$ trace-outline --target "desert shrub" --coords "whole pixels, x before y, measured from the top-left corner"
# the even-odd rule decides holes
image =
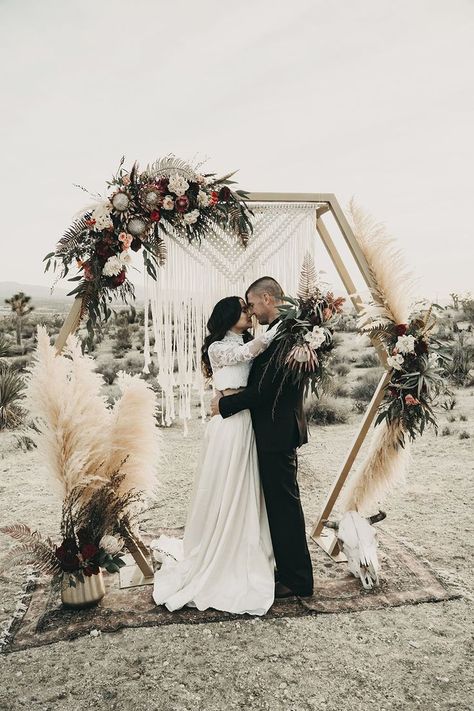
[[[120,357],[127,351],[131,349],[132,345],[129,326],[127,324],[119,327],[117,330],[114,344],[113,345],[112,350],[115,355]]]
[[[10,366],[13,370],[18,371],[24,371],[31,361],[31,358],[26,355],[15,358],[10,361]]]
[[[367,402],[355,401],[352,407],[353,411],[359,414],[364,414],[367,409]]]
[[[24,452],[32,450],[36,447],[36,442],[27,434],[25,433],[15,434],[16,443],[16,447]]]
[[[25,354],[26,350],[24,345],[19,345],[15,343],[11,343],[9,346],[8,351],[8,355],[11,356],[21,356]]]
[[[0,367],[0,430],[18,426],[22,421],[25,415],[25,411],[21,406],[21,401],[23,397],[24,381],[20,374],[3,363]]]
[[[450,395],[441,403],[441,407],[447,411],[449,411],[453,410],[456,404],[456,399],[454,396]]]
[[[334,369],[337,375],[342,376],[342,377],[347,375],[350,371],[350,367],[345,363],[341,362],[336,365],[335,369]]]
[[[470,438],[470,434],[466,431],[464,430],[459,433],[459,439],[463,440],[464,439],[468,439]]]
[[[337,326],[338,330],[345,332],[358,332],[357,323],[357,315],[352,313],[348,314],[342,314],[338,322]]]
[[[104,380],[107,385],[112,385],[115,381],[117,373],[120,368],[116,366],[118,365],[113,366],[107,363],[99,364],[95,369],[95,371],[101,374]]]
[[[10,346],[10,342],[6,337],[4,334],[0,334],[0,358],[7,356],[9,354]]]
[[[380,361],[375,353],[368,352],[362,355],[361,359],[357,363],[356,361],[355,367],[360,368],[370,368],[380,366]]]
[[[451,435],[451,429],[447,426],[445,426],[441,431],[441,435],[443,436],[447,436]]]
[[[348,422],[350,411],[347,405],[339,402],[331,396],[326,395],[319,398],[312,396],[305,402],[305,410],[308,421],[320,425],[343,424]]]
[[[378,372],[368,372],[361,378],[360,382],[355,385],[352,390],[352,398],[357,401],[369,402],[372,398],[381,377]]]
[[[123,369],[129,373],[134,374],[139,374],[142,372],[144,364],[143,359],[131,356],[126,358],[124,362]]]
[[[474,367],[474,342],[469,338],[470,334],[464,331],[456,333],[450,352],[451,360],[446,364],[445,369],[448,376],[452,382],[459,386],[466,386],[472,382],[472,376],[471,371]]]
[[[345,383],[339,378],[334,378],[330,383],[329,390],[329,394],[330,394],[336,397],[349,397],[350,395],[349,389],[346,383]]]
[[[447,418],[449,423],[450,421],[451,423],[456,421],[456,417],[455,415],[451,415]]]
[[[459,420],[465,422],[468,420],[467,416],[463,414],[462,413],[459,417]]]

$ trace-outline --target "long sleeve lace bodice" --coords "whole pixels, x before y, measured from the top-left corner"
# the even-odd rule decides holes
[[[229,330],[223,340],[214,342],[209,346],[208,353],[213,373],[213,379],[214,387],[219,390],[233,388],[246,387],[252,361],[267,348],[274,338],[278,329],[279,322],[263,334],[251,341],[244,343],[242,335],[237,334]]]

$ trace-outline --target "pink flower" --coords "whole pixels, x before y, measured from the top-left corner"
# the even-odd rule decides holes
[[[415,398],[410,394],[407,394],[405,397],[405,404],[409,406],[417,405],[420,404],[419,400]]]
[[[130,182],[130,177],[127,175],[125,175],[122,180],[122,183],[125,185],[129,185],[131,181]]]
[[[122,249],[127,250],[125,249],[129,249],[133,240],[133,236],[127,233],[123,232],[122,231],[119,235],[118,239],[123,243],[123,245]]]

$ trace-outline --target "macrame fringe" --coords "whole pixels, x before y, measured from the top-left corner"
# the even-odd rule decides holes
[[[204,397],[205,381],[201,373],[201,348],[207,331],[206,324],[215,303],[223,297],[233,295],[243,297],[250,283],[261,276],[268,275],[276,278],[287,294],[295,294],[302,262],[307,252],[314,258],[317,239],[316,226],[316,205],[305,203],[254,203],[254,233],[249,240],[247,248],[243,248],[234,237],[220,230],[209,236],[199,244],[190,244],[181,237],[174,235],[168,242],[168,256],[165,265],[160,268],[156,283],[145,271],[145,313],[144,372],[148,372],[152,357],[156,361],[158,383],[161,390],[161,425],[170,426],[177,418],[182,423],[185,436],[187,432],[187,422],[192,417],[193,394],[199,397],[199,413],[202,420],[206,417]],[[149,326],[149,309],[151,313],[151,326],[155,344],[150,347]]]

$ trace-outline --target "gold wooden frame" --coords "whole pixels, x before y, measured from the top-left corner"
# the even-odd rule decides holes
[[[351,228],[334,194],[330,193],[269,193],[251,192],[246,200],[251,203],[270,203],[274,202],[291,203],[313,203],[318,206],[316,210],[316,229],[357,312],[362,311],[362,300],[325,224],[323,218],[326,213],[331,213],[354,259],[356,265],[369,289],[375,286],[370,269]],[[372,341],[382,364],[387,371],[383,374],[345,459],[336,476],[322,508],[320,514],[311,531],[311,537],[332,557],[337,561],[345,559],[340,551],[334,530],[325,527],[323,522],[329,517],[365,438],[370,428],[383,397],[384,389],[390,378],[385,352],[377,341]],[[121,587],[152,583],[153,569],[147,558],[147,549],[141,541],[128,532],[127,547],[141,572],[133,575],[129,573],[130,581],[124,581]],[[78,328],[80,319],[81,299],[76,298],[55,342],[55,346],[58,353],[62,350],[68,335]]]

